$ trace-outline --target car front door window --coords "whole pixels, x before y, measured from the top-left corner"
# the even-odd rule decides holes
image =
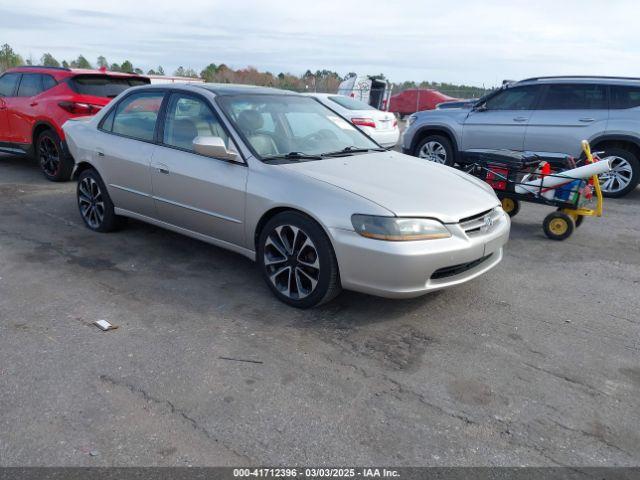
[[[13,73],[8,73],[0,77],[0,97],[10,97],[14,96],[17,84],[21,74]]]
[[[208,105],[202,100],[196,97],[177,95],[173,95],[168,106],[163,135],[163,141],[165,145],[179,148],[193,152],[193,140],[199,136],[212,136],[221,138],[229,149],[229,138],[216,116]]]
[[[532,109],[539,90],[539,86],[531,85],[533,86],[528,86],[512,88],[507,89],[499,93],[485,102],[486,109],[491,111],[498,110],[530,110]]]

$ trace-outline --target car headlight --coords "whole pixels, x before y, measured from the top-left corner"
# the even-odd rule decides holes
[[[411,115],[407,118],[406,123],[406,127],[408,127],[415,121],[417,117],[415,115]]]
[[[410,241],[436,239],[448,238],[452,235],[441,222],[432,219],[412,218],[390,217],[374,216],[355,214],[352,217],[352,223],[356,232],[365,237],[374,239],[390,241]]]

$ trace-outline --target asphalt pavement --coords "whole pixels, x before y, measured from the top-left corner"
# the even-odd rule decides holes
[[[95,234],[83,226],[76,207],[73,183],[51,184],[42,177],[33,161],[14,157],[0,157],[0,465],[115,466],[168,465],[392,465],[396,466],[493,465],[640,465],[640,189],[622,199],[605,201],[606,217],[586,220],[575,235],[563,243],[547,240],[540,225],[549,208],[526,204],[514,222],[504,261],[491,272],[465,285],[412,300],[386,300],[346,291],[328,305],[308,311],[295,310],[275,300],[254,265],[245,257],[132,220],[122,232]],[[120,327],[104,333],[91,324],[100,318]]]

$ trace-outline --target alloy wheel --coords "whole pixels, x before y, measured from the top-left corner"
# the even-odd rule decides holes
[[[603,159],[611,161],[611,170],[599,176],[601,187],[602,190],[607,193],[616,193],[627,187],[631,181],[633,173],[631,165],[626,159],[618,156],[613,156]]]
[[[60,168],[60,155],[59,150],[54,141],[46,136],[40,140],[38,152],[41,167],[48,176],[54,177],[58,172]]]
[[[99,228],[102,224],[104,220],[105,208],[103,196],[99,185],[92,177],[86,177],[81,180],[78,188],[79,194],[78,198],[81,214],[88,225],[92,228]]]
[[[442,164],[446,164],[447,159],[447,155],[446,150],[442,144],[436,141],[429,141],[423,145],[418,154],[419,158],[421,158],[437,163]]]
[[[291,299],[300,300],[313,293],[318,284],[320,276],[320,264],[318,250],[308,234],[298,227],[291,225],[281,225],[272,230],[266,239],[264,249],[264,264],[269,280],[280,293]]]

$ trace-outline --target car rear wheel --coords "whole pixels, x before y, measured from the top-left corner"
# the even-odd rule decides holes
[[[62,142],[58,135],[52,130],[46,130],[39,134],[35,146],[36,155],[41,169],[44,175],[48,180],[58,182],[66,181],[70,179],[74,164],[73,160],[70,156],[65,154],[62,146]]]
[[[452,143],[445,137],[440,135],[429,135],[419,142],[414,152],[414,155],[420,158],[437,163],[450,166],[454,164]]]
[[[121,225],[121,217],[115,215],[114,206],[110,198],[104,183],[95,169],[92,168],[82,171],[78,179],[77,190],[77,195],[78,207],[82,218],[86,226],[90,229],[99,232],[110,232],[115,230]]]
[[[640,178],[640,162],[634,154],[626,150],[618,148],[607,148],[601,156],[604,159],[610,159],[612,168],[610,172],[600,175],[600,182],[602,191],[604,196],[615,198],[623,196],[635,189],[639,182]]]
[[[267,285],[279,300],[298,308],[309,308],[330,301],[341,291],[337,261],[331,244],[323,229],[314,221],[301,213],[291,211],[281,213],[269,220],[262,230],[258,240],[258,260]]]

